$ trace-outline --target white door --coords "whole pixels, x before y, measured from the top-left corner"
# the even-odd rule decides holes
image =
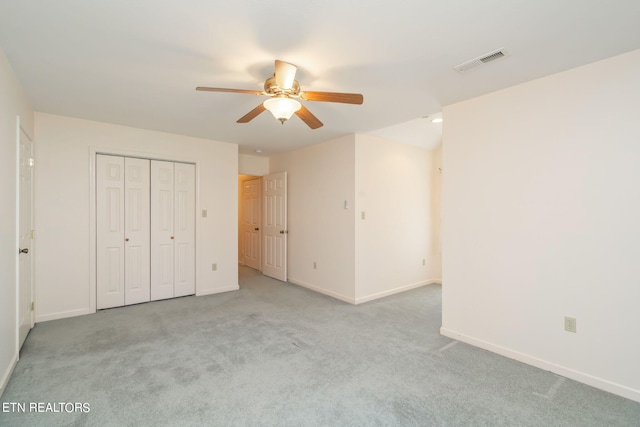
[[[151,280],[151,300],[158,300],[174,297],[174,236],[173,232],[174,220],[174,162],[155,161],[151,162],[151,253],[152,257]]]
[[[96,155],[96,220],[97,234],[96,239],[97,307],[99,309],[121,306],[125,304],[124,281],[124,262],[125,258],[124,243],[124,157]]]
[[[263,274],[282,281],[287,281],[287,172],[274,174],[263,177],[263,196],[264,200],[263,207],[263,233],[264,245],[263,258],[264,262],[263,267]]]
[[[33,316],[32,303],[33,299],[32,278],[32,244],[33,234],[32,230],[33,206],[33,144],[29,137],[20,128],[19,147],[19,228],[19,256],[18,261],[19,265],[18,290],[18,323],[19,329],[18,334],[19,344],[18,348],[22,347],[28,333],[33,326]]]
[[[195,164],[174,163],[174,249],[175,253],[174,264],[174,296],[176,297],[195,294]]]
[[[125,296],[125,305],[133,304],[150,301],[150,228],[149,224],[150,214],[150,161],[146,159],[130,158],[125,158],[125,186],[124,190],[125,198],[124,238]]]
[[[261,259],[261,234],[260,230],[261,220],[261,178],[257,178],[242,182],[242,251],[243,257],[242,261],[243,265],[259,270]]]
[[[153,160],[151,164],[151,252],[152,256],[151,269],[151,300],[157,300],[195,294],[195,165]]]

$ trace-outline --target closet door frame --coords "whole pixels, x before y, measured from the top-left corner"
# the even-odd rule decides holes
[[[200,195],[200,160],[197,158],[188,157],[177,155],[153,152],[144,152],[101,146],[90,146],[88,151],[89,159],[89,169],[88,173],[89,189],[89,249],[89,293],[88,310],[84,313],[93,313],[97,312],[96,286],[97,278],[97,274],[96,263],[97,259],[96,238],[97,223],[96,218],[96,155],[101,154],[115,156],[127,157],[183,163],[190,163],[195,165],[195,221],[194,225],[195,237],[194,253],[196,253],[200,243],[199,231],[201,217],[197,213],[201,211],[199,193]],[[200,280],[198,258],[194,256],[195,290],[197,296]]]

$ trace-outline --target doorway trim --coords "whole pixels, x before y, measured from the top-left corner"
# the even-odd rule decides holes
[[[100,154],[156,160],[195,164],[195,244],[194,248],[195,288],[195,296],[200,295],[199,286],[202,282],[199,271],[198,250],[200,243],[201,210],[200,203],[200,162],[198,158],[185,157],[179,155],[128,150],[119,148],[98,146],[89,146],[89,160],[89,238],[89,287],[89,312],[81,314],[97,313],[96,289],[97,281],[97,268],[96,264],[97,247],[96,194],[96,155]]]

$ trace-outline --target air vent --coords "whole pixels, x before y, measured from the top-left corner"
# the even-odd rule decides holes
[[[453,67],[456,71],[463,73],[468,71],[479,66],[496,60],[510,55],[503,48],[488,53]]]

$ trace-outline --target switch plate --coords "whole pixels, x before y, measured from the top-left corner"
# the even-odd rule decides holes
[[[217,263],[213,263],[212,266],[212,271],[217,271]]]
[[[206,218],[207,216],[207,211],[208,210],[204,209],[202,211],[202,218]]]
[[[565,331],[575,333],[577,332],[577,323],[575,318],[565,316],[564,321],[564,325]]]
[[[316,269],[317,269],[317,264],[314,260],[313,264],[313,268]]]
[[[362,211],[361,214],[361,220],[365,220],[365,211]]]

